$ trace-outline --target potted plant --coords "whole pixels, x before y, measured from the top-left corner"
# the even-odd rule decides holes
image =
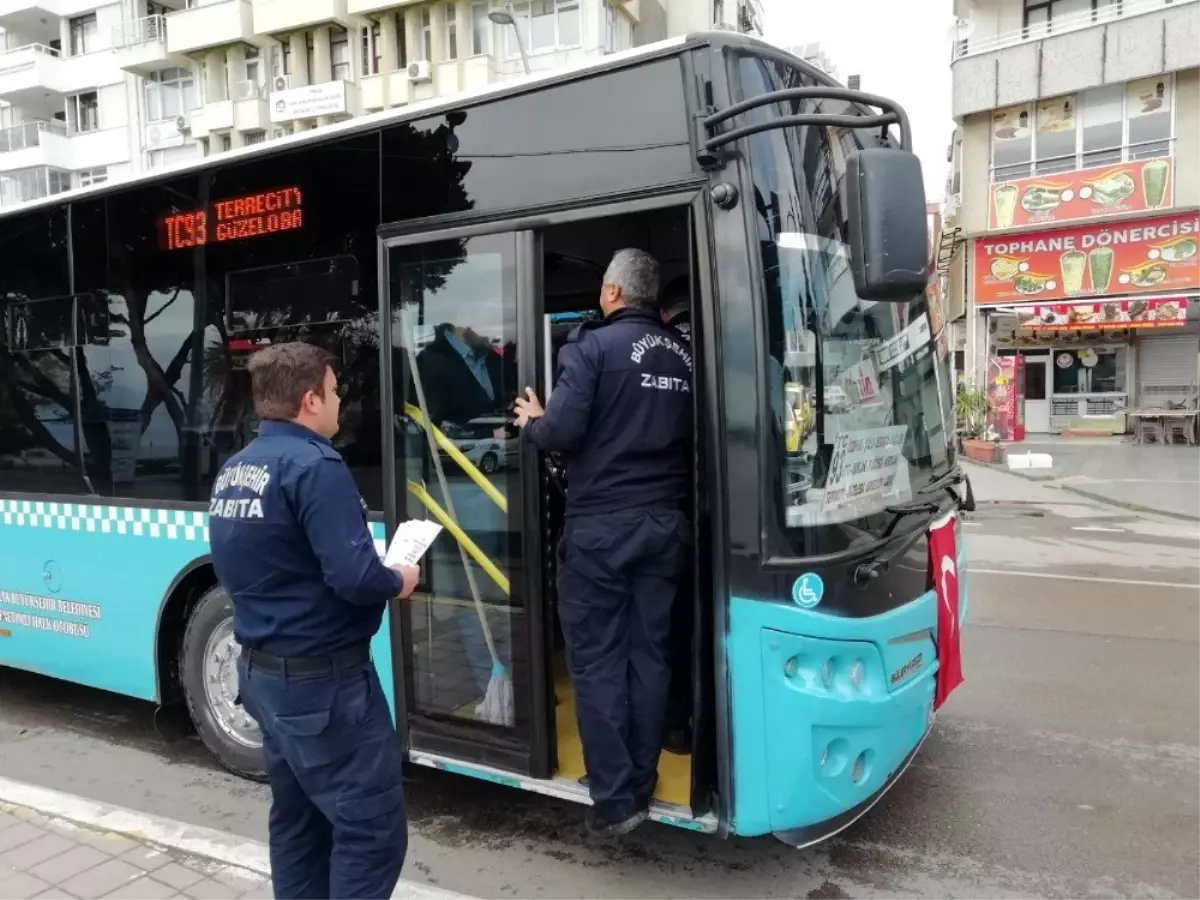
[[[956,416],[959,421],[960,447],[967,458],[986,463],[1002,463],[1003,452],[998,439],[988,439],[987,430],[987,421],[990,410],[990,403],[987,393],[983,390],[960,388],[956,397]]]

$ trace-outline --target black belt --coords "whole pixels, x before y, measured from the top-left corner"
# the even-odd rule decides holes
[[[306,676],[331,674],[339,670],[363,664],[370,660],[369,646],[363,645],[345,649],[324,657],[280,657],[258,650],[246,648],[247,666],[275,675],[292,676]]]

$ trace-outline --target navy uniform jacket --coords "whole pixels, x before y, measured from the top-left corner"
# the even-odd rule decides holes
[[[218,579],[233,599],[235,635],[242,646],[285,657],[323,657],[345,648],[367,644],[379,628],[387,602],[403,590],[402,578],[382,564],[367,525],[366,509],[345,463],[329,440],[293,422],[263,421],[257,438],[228,460],[216,478],[212,495],[209,526],[213,562]]]
[[[524,434],[541,450],[562,452],[568,469],[566,515],[573,516],[657,507],[682,508],[690,493],[688,448],[692,439],[691,350],[676,330],[664,325],[656,313],[624,308],[601,322],[588,322],[573,331],[558,355],[557,379],[544,416],[528,424]]]

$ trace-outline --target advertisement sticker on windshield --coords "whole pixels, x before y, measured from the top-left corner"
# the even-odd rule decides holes
[[[880,374],[900,364],[924,347],[928,345],[931,335],[928,317],[923,313],[919,318],[908,325],[901,333],[882,343],[875,350],[877,368]]]
[[[907,431],[907,425],[840,433],[835,440],[829,473],[823,497],[822,513],[860,506],[863,514],[874,511],[879,506],[879,499],[891,492],[898,471],[903,461],[903,446]]]

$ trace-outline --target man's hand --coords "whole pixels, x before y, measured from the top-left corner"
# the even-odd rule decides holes
[[[403,581],[403,585],[399,597],[401,599],[407,599],[413,592],[419,584],[421,576],[421,570],[419,565],[410,566],[399,565],[391,567],[393,571],[400,575]]]
[[[517,399],[514,404],[516,412],[514,424],[518,427],[524,428],[529,422],[543,416],[545,411],[533,388],[527,388],[525,396]]]

